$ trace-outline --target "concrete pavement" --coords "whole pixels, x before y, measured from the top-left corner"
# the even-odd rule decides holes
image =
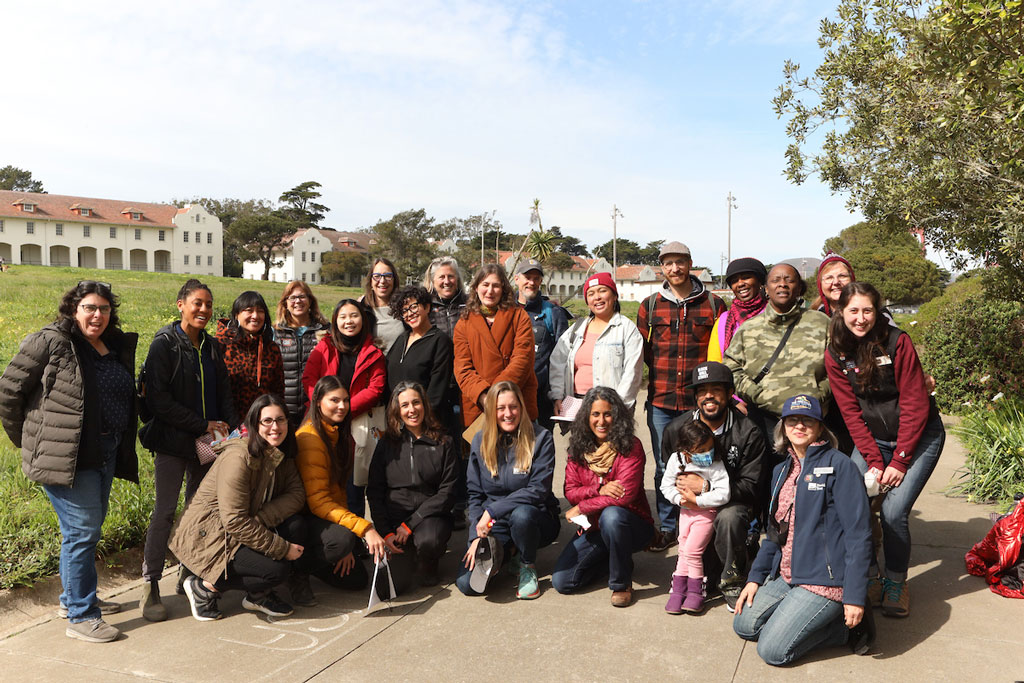
[[[186,598],[174,595],[173,570],[160,583],[170,617],[161,624],[146,623],[137,607],[140,583],[123,575],[104,579],[100,594],[125,605],[122,613],[107,618],[124,633],[117,642],[95,645],[66,638],[63,621],[52,616],[57,594],[52,581],[40,588],[15,590],[0,598],[0,680],[23,681],[239,681],[452,680],[495,678],[511,680],[649,680],[657,678],[708,681],[768,681],[818,678],[843,681],[952,680],[1016,681],[1024,678],[1024,602],[1002,598],[988,591],[981,579],[965,575],[963,553],[989,530],[991,509],[941,495],[964,460],[960,444],[950,435],[940,463],[918,503],[911,523],[914,542],[910,579],[912,614],[902,621],[877,616],[879,639],[870,656],[855,657],[845,647],[821,651],[792,667],[777,669],[763,664],[752,645],[733,635],[730,616],[720,598],[700,617],[666,615],[663,610],[676,554],[636,554],[636,604],[624,610],[610,607],[608,587],[599,584],[581,595],[561,596],[550,587],[549,573],[571,531],[566,524],[557,543],[539,552],[542,595],[535,601],[516,601],[514,579],[502,576],[489,597],[464,598],[452,583],[466,537],[457,532],[442,563],[443,586],[421,590],[365,615],[367,595],[335,592],[313,581],[321,605],[282,619],[269,619],[241,609],[241,592],[229,592],[221,604],[224,620],[201,623],[191,618]],[[138,575],[137,556],[128,556],[126,573]],[[650,454],[645,426],[637,430]],[[566,439],[557,437],[561,464]],[[559,471],[555,491],[562,490]]]

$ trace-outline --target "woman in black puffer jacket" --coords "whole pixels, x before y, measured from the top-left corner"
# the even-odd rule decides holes
[[[283,361],[285,390],[284,397],[288,410],[289,418],[293,428],[300,424],[306,412],[307,400],[302,384],[303,371],[310,353],[322,337],[329,333],[330,325],[320,311],[317,298],[305,282],[293,280],[285,288],[277,306],[275,329],[275,340],[279,347]]]

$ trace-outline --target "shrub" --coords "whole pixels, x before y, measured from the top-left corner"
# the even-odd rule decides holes
[[[953,431],[962,441],[968,453],[962,471],[963,481],[952,486],[953,492],[965,495],[974,502],[998,501],[1005,507],[1009,505],[1015,493],[1024,490],[1024,413],[1020,402],[1002,400],[992,405],[975,411],[966,416]]]
[[[943,412],[959,414],[972,407],[987,403],[1000,393],[1007,399],[1024,399],[1024,355],[1020,352],[1024,344],[1024,310],[1019,303],[995,300],[970,284],[971,292],[966,285],[948,299],[944,297],[931,309],[921,311],[927,316],[936,315],[919,334],[921,360],[925,370],[936,378],[936,399]]]

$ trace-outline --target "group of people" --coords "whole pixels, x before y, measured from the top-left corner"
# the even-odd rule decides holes
[[[138,482],[135,437],[154,454],[156,496],[144,549],[142,615],[152,622],[168,618],[159,589],[168,548],[180,561],[178,585],[197,620],[220,619],[219,598],[226,589],[244,589],[243,608],[278,617],[317,603],[310,576],[336,589],[365,589],[370,579],[365,561],[390,564],[398,592],[440,582],[439,562],[455,529],[468,530],[456,585],[466,595],[484,594],[503,569],[515,575],[517,599],[540,596],[536,552],[558,538],[563,518],[575,531],[550,571],[553,589],[569,594],[606,576],[613,606],[632,604],[634,553],[679,547],[666,612],[700,614],[708,594],[720,591],[740,637],[758,641],[758,653],[771,664],[789,663],[814,647],[846,643],[863,653],[873,640],[872,606],[894,617],[908,615],[909,513],[941,453],[945,434],[912,343],[896,326],[873,286],[856,281],[849,262],[830,254],[818,268],[818,301],[810,304],[796,268],[744,258],[731,262],[725,277],[734,297],[729,307],[692,274],[689,248],[673,240],[659,251],[664,284],[641,304],[635,322],[622,315],[615,280],[607,272],[589,276],[582,287],[589,314],[577,319],[542,294],[543,264],[522,260],[511,281],[499,264],[484,264],[465,287],[458,264],[448,256],[431,261],[421,285],[404,285],[394,264],[380,257],[370,267],[363,296],[339,301],[325,318],[311,289],[300,280],[286,284],[274,316],[258,292],[243,292],[210,336],[213,296],[209,286],[190,279],[176,295],[180,318],[157,332],[137,380],[134,375],[137,335],[120,330],[117,296],[106,282],[81,281],[62,298],[56,322],[27,337],[0,379],[0,420],[14,444],[22,448],[24,473],[45,487],[61,525],[61,605],[69,636],[92,642],[112,641],[119,632],[101,618],[121,606],[98,599],[93,559],[114,476]],[[646,414],[652,445],[656,516],[644,491],[647,456],[634,428],[644,364],[648,370]],[[569,433],[563,511],[553,491],[556,421]],[[173,521],[183,482],[187,505],[176,527]],[[881,521],[873,539],[871,512]]]

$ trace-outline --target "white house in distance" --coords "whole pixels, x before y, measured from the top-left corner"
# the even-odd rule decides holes
[[[618,267],[616,278],[620,301],[641,301],[661,288],[664,278],[660,266],[640,265],[626,265]],[[691,275],[695,276],[710,289],[712,278],[709,272],[705,269],[691,271]]]
[[[351,251],[367,254],[371,245],[376,245],[376,236],[367,233],[345,232],[328,229],[304,228],[297,231],[285,245],[283,249],[274,256],[281,264],[269,270],[269,281],[286,282],[298,280],[312,284],[322,283],[320,269],[324,253],[335,251]],[[243,264],[243,278],[247,279],[258,280],[263,278],[265,267],[262,261],[250,261]]]
[[[58,266],[192,274],[223,275],[223,231],[221,222],[198,204],[179,208],[172,205],[0,190],[0,256],[7,264]]]

